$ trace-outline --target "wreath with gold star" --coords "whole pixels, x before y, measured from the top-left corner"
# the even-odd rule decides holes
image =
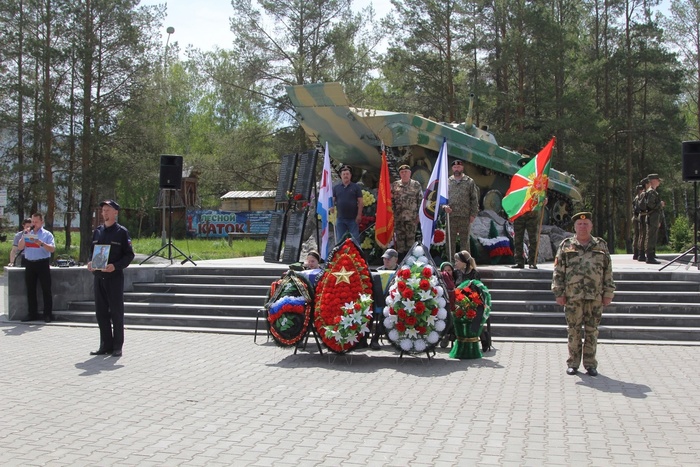
[[[345,353],[356,347],[362,337],[367,335],[372,318],[372,283],[369,269],[359,246],[351,238],[347,238],[339,246],[334,249],[329,258],[326,269],[316,288],[316,298],[314,318],[314,326],[324,345],[330,350],[337,353]]]

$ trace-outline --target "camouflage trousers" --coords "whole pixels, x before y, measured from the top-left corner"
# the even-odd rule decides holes
[[[565,307],[565,315],[568,326],[568,349],[569,357],[567,361],[567,366],[571,368],[578,368],[583,357],[583,367],[587,369],[590,368],[597,368],[598,363],[596,359],[596,355],[598,332],[598,327],[601,320],[603,308],[600,300],[578,300],[569,302]]]
[[[638,241],[636,246],[639,251],[639,256],[644,256],[646,249],[646,222],[647,216],[640,214],[639,221],[639,226],[640,224],[639,231]]]
[[[396,248],[397,252],[404,254],[412,247],[415,242],[416,232],[417,226],[415,221],[395,221],[395,226]]]
[[[523,258],[525,232],[527,231],[529,241],[528,256],[528,264],[533,265],[537,265],[537,259],[536,257],[538,244],[539,212],[529,212],[519,217],[514,220],[514,255],[516,264],[524,264],[524,256]]]
[[[642,227],[638,218],[633,216],[632,222],[633,234],[633,238],[632,245],[634,253],[637,254],[640,252],[638,245],[639,245],[639,239],[641,235],[641,231]]]
[[[655,212],[650,212],[646,217],[646,241],[645,248],[641,251],[645,251],[647,259],[651,259],[655,258],[656,252],[656,247],[660,225],[660,218],[661,214],[659,210]]]
[[[455,248],[458,236],[460,240],[460,246],[461,250],[465,250],[470,252],[470,226],[471,226],[469,217],[461,216],[456,216],[452,213],[449,218],[450,228],[450,233],[449,256],[450,260],[453,261],[454,255],[457,252]]]

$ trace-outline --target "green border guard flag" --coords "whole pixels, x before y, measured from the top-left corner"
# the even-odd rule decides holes
[[[555,140],[554,136],[547,145],[529,162],[518,171],[512,178],[510,187],[502,201],[502,206],[511,221],[530,211],[537,211],[543,206],[546,199],[546,191],[548,187],[551,155]]]

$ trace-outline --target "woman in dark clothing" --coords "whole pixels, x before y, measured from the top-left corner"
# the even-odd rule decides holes
[[[455,266],[454,275],[454,282],[457,287],[463,282],[467,280],[480,280],[480,275],[476,267],[476,262],[468,251],[462,250],[454,255],[454,262]]]

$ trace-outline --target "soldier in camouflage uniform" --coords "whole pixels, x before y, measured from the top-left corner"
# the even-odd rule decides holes
[[[423,189],[418,181],[411,179],[411,168],[407,165],[401,165],[399,168],[400,179],[392,183],[391,190],[394,217],[396,242],[396,249],[402,259],[415,242],[416,228],[419,223],[419,216],[418,214],[423,195]]]
[[[566,320],[568,325],[568,347],[567,374],[575,375],[582,360],[589,375],[594,376],[598,375],[596,355],[598,328],[602,315],[603,307],[612,303],[615,287],[612,274],[611,258],[605,241],[591,235],[593,225],[591,212],[582,212],[573,216],[575,235],[563,240],[559,247],[555,258],[552,288],[557,304],[564,306]],[[581,331],[582,325],[585,332],[583,346]]]
[[[478,214],[479,206],[479,190],[474,180],[465,174],[463,165],[461,160],[455,160],[452,164],[453,175],[448,178],[448,192],[449,204],[444,206],[445,212],[449,214],[449,235],[450,233],[448,248],[450,258],[456,253],[456,244],[458,237],[460,241],[460,246],[462,250],[470,251],[470,226]]]
[[[651,264],[661,264],[656,258],[656,246],[661,220],[662,209],[666,204],[661,200],[657,188],[661,181],[658,174],[651,174],[647,177],[650,185],[645,194],[647,211],[646,222],[646,241],[645,245],[646,263]]]
[[[638,184],[636,187],[636,194],[633,200],[633,214],[632,218],[633,236],[633,240],[632,244],[633,248],[633,260],[637,260],[639,256],[640,251],[638,247],[642,227],[643,228],[640,223],[640,195],[644,192],[644,188],[642,184]]]
[[[638,198],[639,219],[640,233],[636,245],[638,252],[637,261],[646,261],[646,256],[645,252],[646,244],[646,222],[647,216],[646,201],[644,200],[649,184],[648,178],[644,178],[639,183],[644,187]]]

